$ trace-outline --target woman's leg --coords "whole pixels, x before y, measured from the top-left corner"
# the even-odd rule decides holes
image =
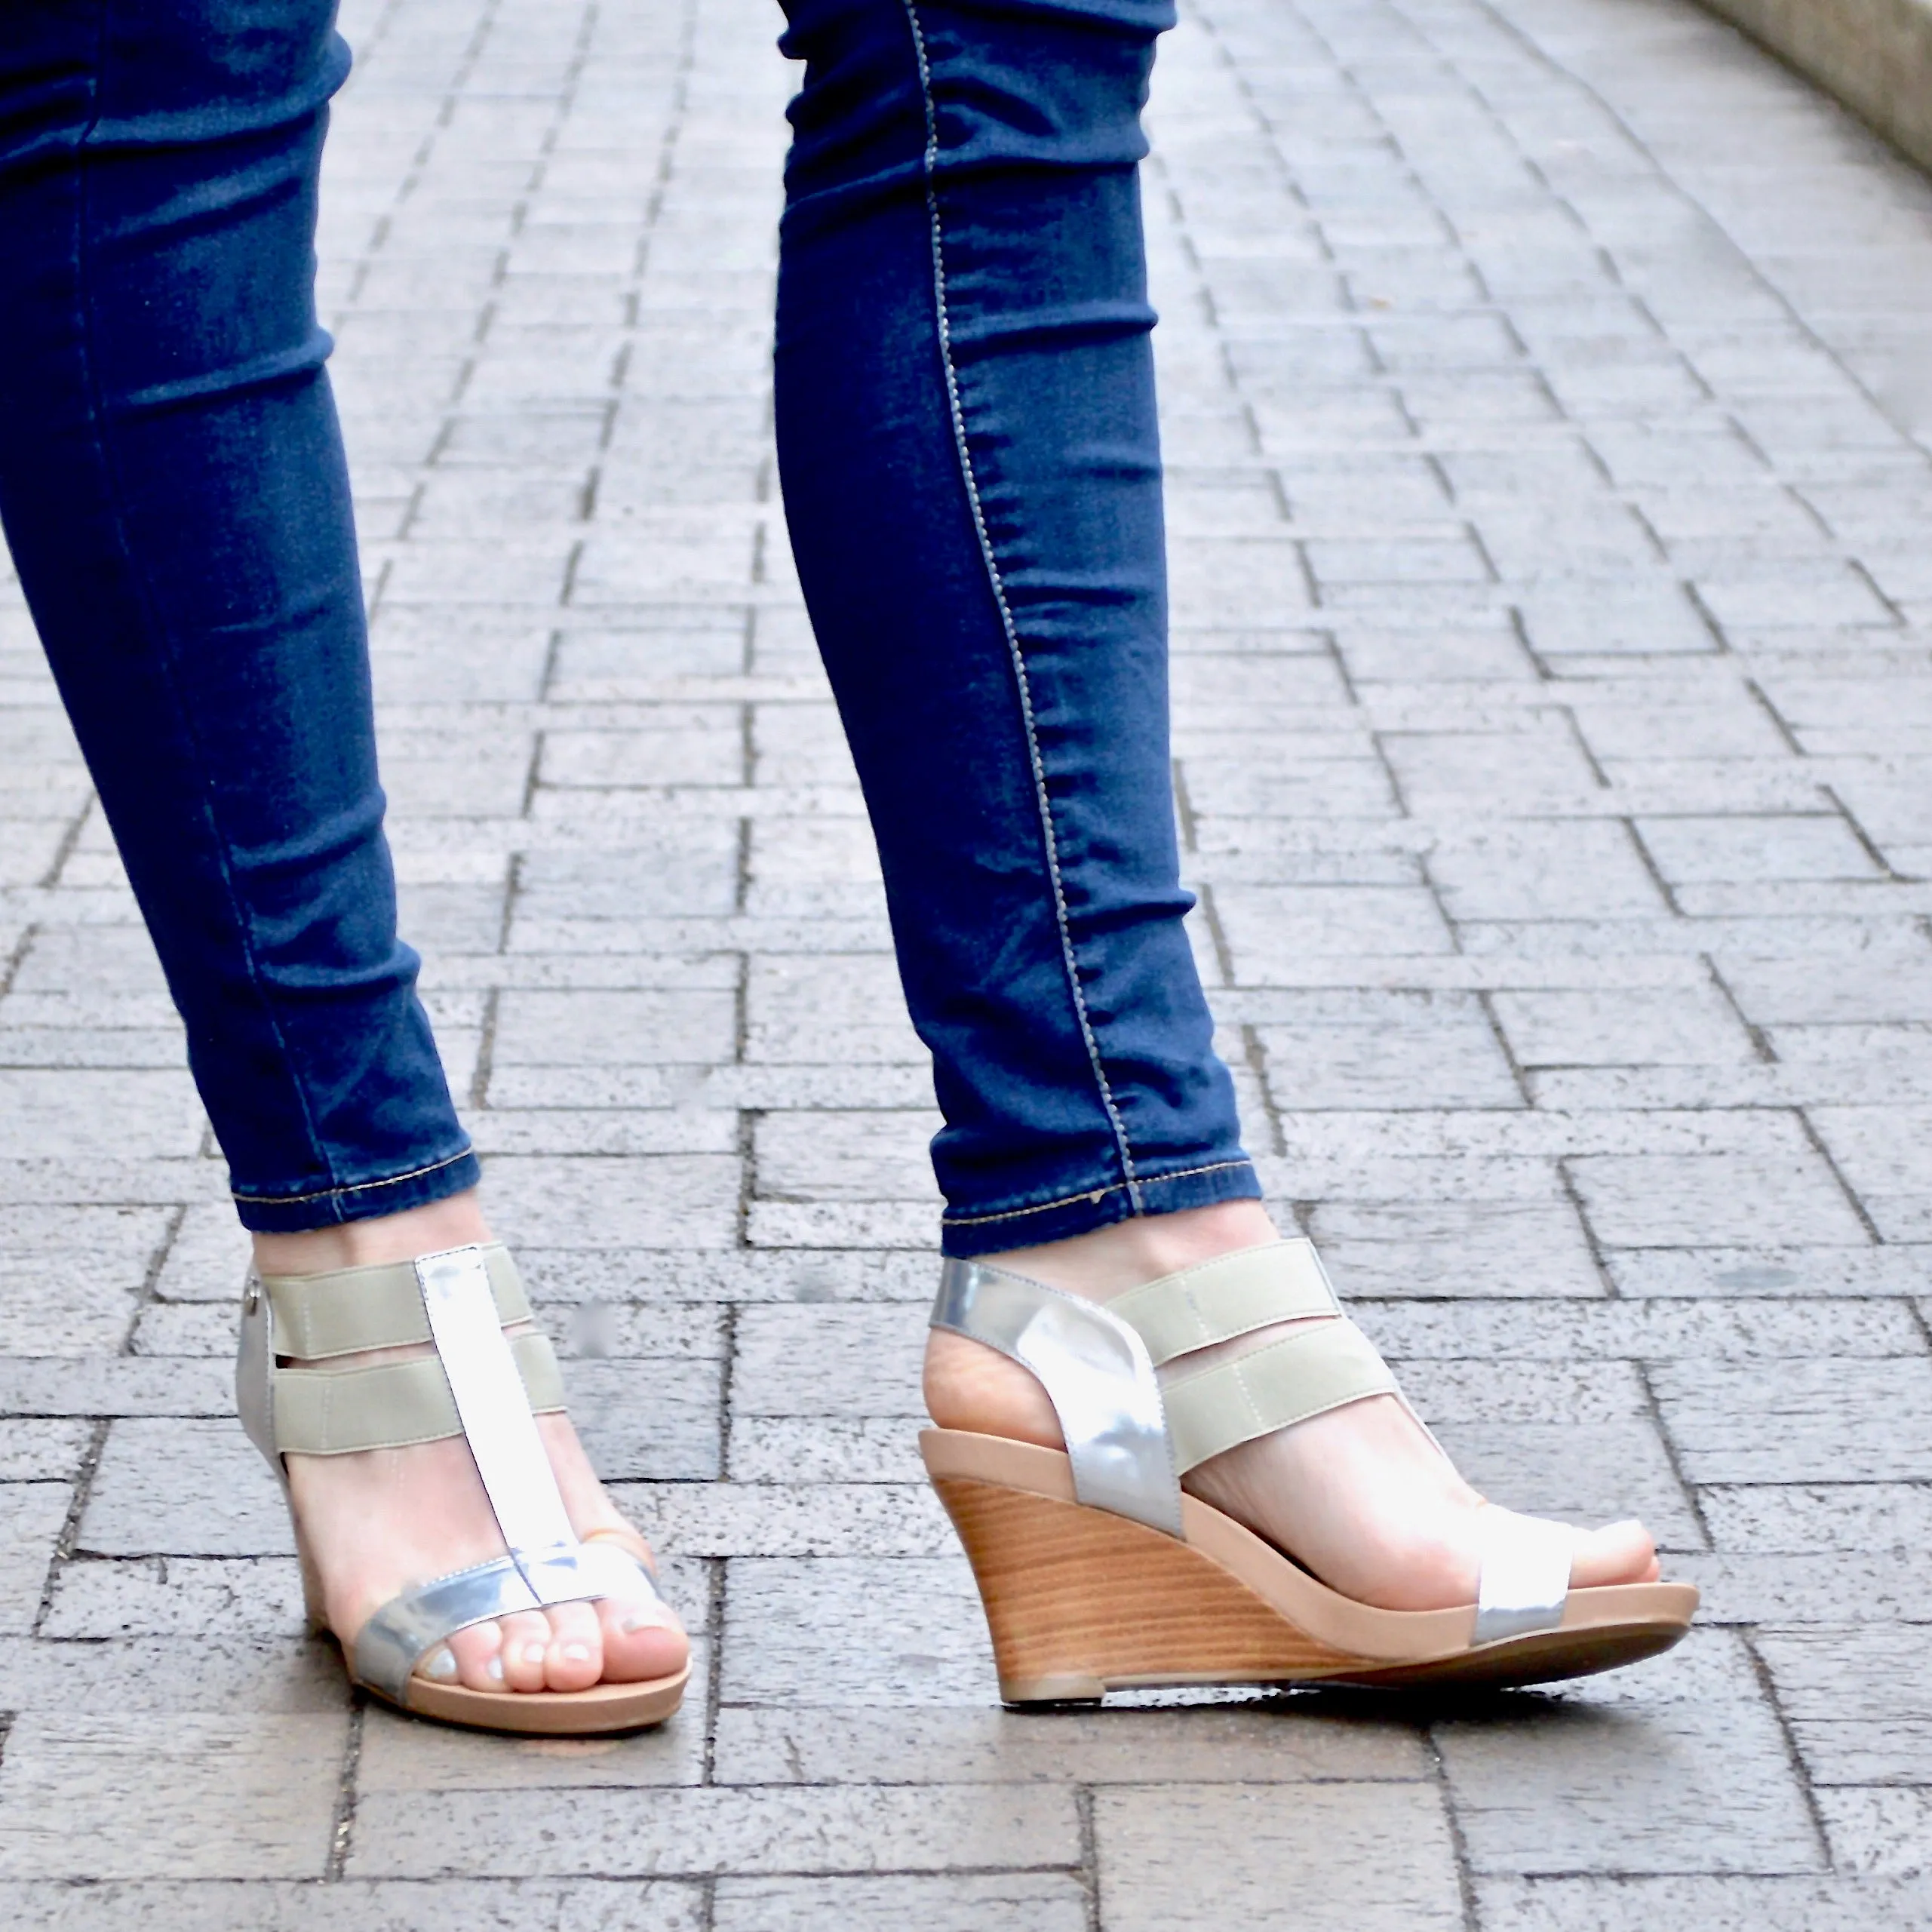
[[[932,1051],[944,1127],[934,1144],[949,1254],[985,1254],[1151,1214],[1259,1196],[1185,936],[1169,777],[1161,488],[1135,164],[1143,149],[1137,112],[1166,0],[1110,0],[1106,7],[907,8],[901,0],[794,0],[788,46],[809,62],[788,179],[777,342],[778,439],[788,518],[806,596],[877,833],[904,984],[914,1024]]]
[[[310,1273],[487,1238],[473,1190],[478,1174],[415,990],[417,960],[400,941],[375,759],[368,666],[347,480],[312,299],[315,185],[327,102],[348,70],[329,0],[265,9],[243,0],[15,0],[0,36],[0,514],[55,674],[186,1029],[191,1067],[230,1167],[237,1206],[269,1271]],[[403,1581],[489,1552],[496,1540],[486,1500],[458,1442],[366,1456],[292,1458],[291,1477],[342,1634]],[[579,1605],[512,1633],[543,1640],[567,1680],[590,1667],[561,1646],[600,1644],[597,1618]],[[615,1519],[561,1418],[545,1418],[560,1473],[588,1528]],[[605,1620],[618,1664],[639,1666],[638,1645]],[[465,1639],[483,1670],[490,1629]]]
[[[1230,1082],[1212,1051],[1209,1015],[1184,937],[1169,770],[1160,475],[1137,180],[1140,108],[1166,0],[792,0],[788,49],[808,60],[788,183],[777,357],[779,458],[800,573],[877,831],[903,978],[914,1024],[932,1052],[944,1129],[934,1144],[950,1255],[998,1255],[1014,1270],[1095,1298],[1276,1236],[1239,1140]],[[1392,1397],[1360,1402],[1213,1459],[1187,1485],[1277,1540],[1350,1596],[1400,1608],[1467,1602],[1476,1583],[1476,1500]],[[1055,1412],[1029,1374],[963,1337],[940,1333],[928,1352],[927,1399],[940,1424],[1058,1443]],[[1648,1538],[1628,1525],[1586,1540],[1572,1571],[1579,1584],[1654,1574]]]

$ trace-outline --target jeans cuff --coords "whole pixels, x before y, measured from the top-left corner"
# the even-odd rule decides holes
[[[1252,1163],[1244,1156],[1152,1174],[1138,1174],[1132,1187],[1118,1181],[1034,1205],[977,1215],[947,1213],[941,1221],[941,1252],[949,1258],[966,1259],[1067,1238],[1140,1215],[1167,1213],[1238,1199],[1261,1199],[1263,1192]]]
[[[467,1146],[456,1154],[389,1177],[293,1196],[271,1196],[234,1192],[232,1195],[242,1226],[253,1233],[296,1233],[387,1215],[438,1201],[478,1186],[481,1177],[481,1163],[474,1150]]]

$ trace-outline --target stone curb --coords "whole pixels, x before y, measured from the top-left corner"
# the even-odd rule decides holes
[[[1703,4],[1777,53],[1920,164],[1932,170],[1932,0],[1703,0]]]

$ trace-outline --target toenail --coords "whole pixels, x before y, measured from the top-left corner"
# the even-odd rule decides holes
[[[458,1665],[450,1651],[445,1646],[438,1648],[424,1666],[424,1674],[432,1679],[446,1680],[457,1676]]]
[[[675,1614],[667,1604],[653,1602],[631,1608],[623,1616],[618,1626],[625,1635],[633,1634],[647,1629],[660,1629],[675,1632],[682,1629]]]
[[[561,1654],[566,1661],[574,1663],[583,1663],[589,1660],[590,1652],[587,1646],[579,1642],[565,1645]]]
[[[503,1664],[500,1656],[491,1657],[486,1666],[485,1674],[490,1681],[498,1682],[503,1681],[505,1674]]]
[[[539,1665],[544,1662],[547,1655],[547,1645],[539,1642],[531,1642],[525,1646],[523,1654],[523,1660],[526,1664]]]

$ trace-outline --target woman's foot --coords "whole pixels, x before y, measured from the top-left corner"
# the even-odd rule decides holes
[[[409,1447],[324,1457],[291,1454],[286,1460],[294,1510],[321,1582],[326,1620],[349,1653],[367,1617],[401,1590],[502,1553],[502,1538],[465,1442],[456,1438]],[[579,1691],[600,1682],[643,1682],[674,1675],[688,1657],[688,1642],[674,1614],[654,1600],[598,1599],[518,1614],[462,1629],[424,1658],[419,1674],[478,1691]],[[255,1236],[256,1263],[263,1274],[310,1274],[394,1261],[491,1239],[473,1193],[389,1217],[299,1234]],[[610,1503],[565,1416],[536,1418],[569,1516],[580,1538],[610,1540],[643,1558],[649,1550]],[[333,1368],[422,1353],[421,1348],[380,1351],[330,1362]]]
[[[1408,1611],[1442,1608],[1475,1601],[1481,1557],[1480,1497],[1457,1476],[1399,1402],[1384,1394],[1352,1403],[1225,1452],[1190,1471],[1182,1486],[1289,1553],[1341,1594],[1380,1608]],[[1259,1203],[1242,1202],[1122,1222],[1071,1239],[987,1258],[990,1264],[1095,1300],[1223,1255],[1281,1238]],[[1027,1370],[981,1344],[945,1331],[929,1336],[924,1376],[926,1404],[936,1425],[1061,1447],[1059,1424],[1043,1387]],[[1576,1587],[1655,1581],[1660,1574],[1652,1540],[1639,1523],[1628,1522],[1577,1535],[1571,1576]],[[1174,1368],[1187,1375],[1279,1332],[1267,1331],[1189,1356]]]

